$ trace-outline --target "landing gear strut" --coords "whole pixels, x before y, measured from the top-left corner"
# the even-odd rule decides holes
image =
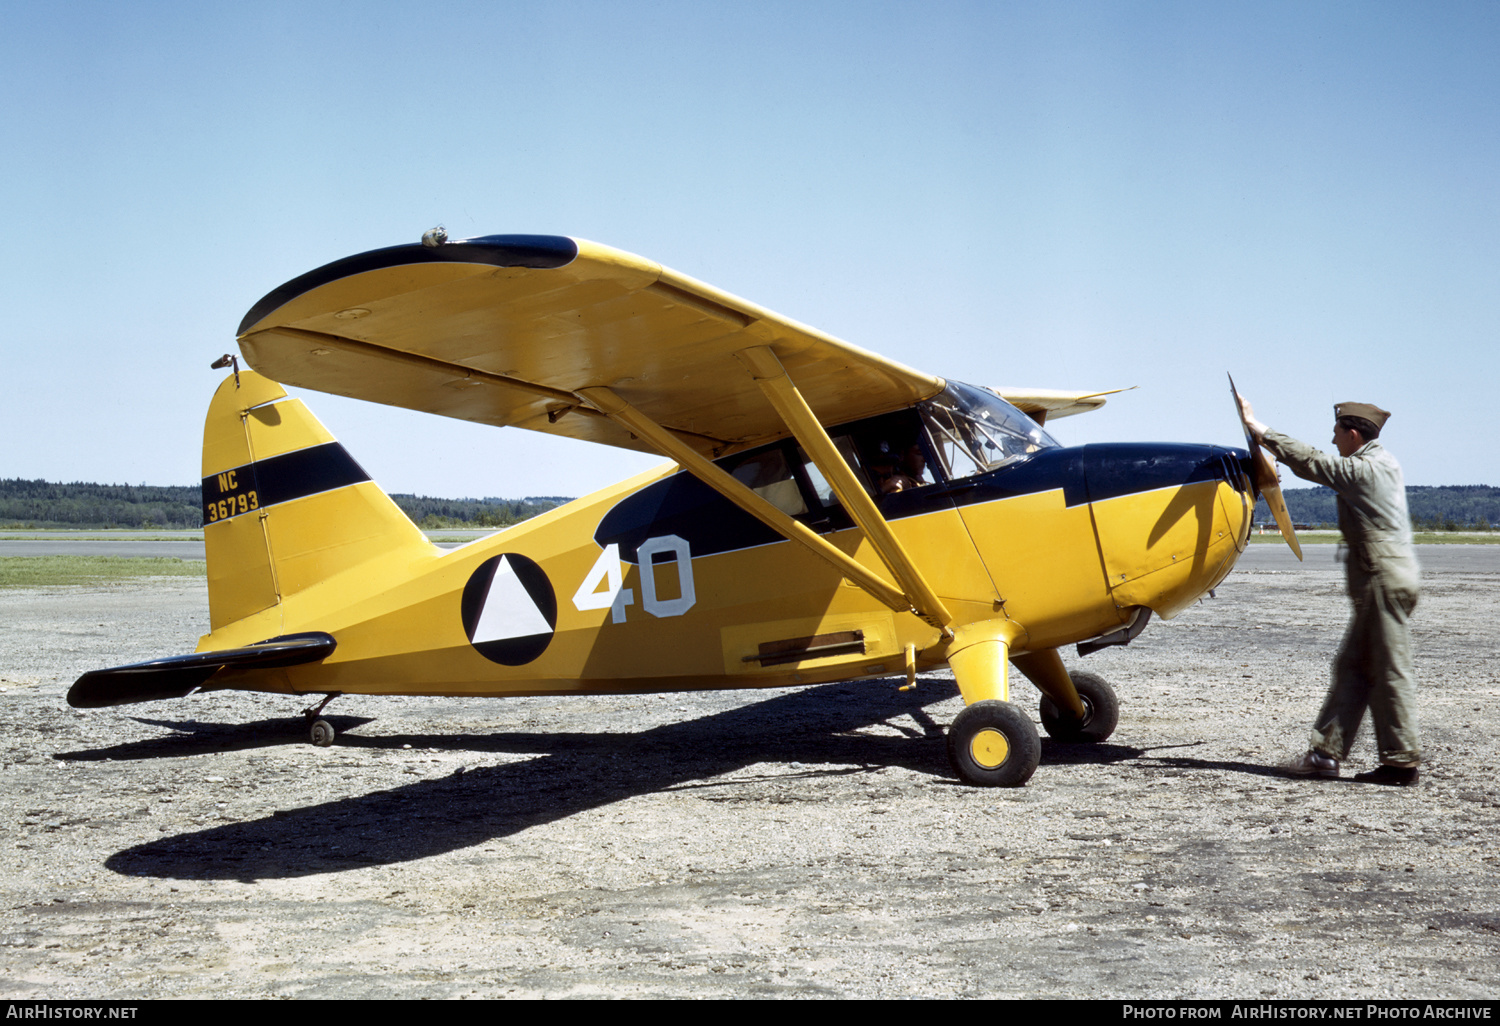
[[[1114,691],[1106,681],[1092,673],[1074,672],[1069,675],[1086,712],[1080,720],[1061,709],[1045,693],[1040,700],[1040,716],[1047,733],[1055,740],[1078,743],[1098,743],[1107,739],[1118,725],[1119,703]]]
[[[955,628],[948,652],[948,660],[967,706],[956,716],[948,730],[947,743],[950,764],[958,776],[967,783],[980,786],[1018,787],[1025,783],[1033,774],[1040,760],[1040,740],[1034,723],[1008,700],[1008,671],[1010,648],[1020,629],[1009,621],[984,621]]]

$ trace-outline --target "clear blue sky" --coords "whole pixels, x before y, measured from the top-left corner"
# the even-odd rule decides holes
[[[7,223],[0,342],[0,476],[163,484],[197,482],[202,415],[219,375],[208,368],[254,300],[292,276],[353,252],[410,241],[440,222],[456,237],[497,233],[573,234],[637,252],[863,346],[938,374],[985,384],[1095,389],[1140,385],[1097,414],[1055,422],[1060,441],[1171,440],[1243,444],[1223,376],[1230,371],[1270,425],[1326,444],[1335,400],[1370,400],[1396,412],[1385,434],[1413,484],[1500,483],[1500,453],[1482,440],[1500,359],[1500,5],[1493,3],[1085,3],[621,3],[12,3],[0,5],[0,198]],[[310,406],[386,489],[447,496],[579,494],[657,461],[633,454],[303,393]]]

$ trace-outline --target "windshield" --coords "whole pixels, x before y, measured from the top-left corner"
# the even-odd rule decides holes
[[[950,480],[974,476],[1022,459],[1038,451],[1059,445],[1034,420],[989,391],[950,380],[943,392],[919,406],[934,449]]]

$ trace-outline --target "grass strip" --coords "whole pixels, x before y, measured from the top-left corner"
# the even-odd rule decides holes
[[[6,588],[95,585],[145,577],[205,577],[206,562],[167,557],[132,557],[54,555],[37,556],[0,557],[0,588]]]

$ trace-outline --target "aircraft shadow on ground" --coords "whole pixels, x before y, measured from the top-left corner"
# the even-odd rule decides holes
[[[924,708],[955,696],[953,683],[939,680],[905,694],[887,683],[837,684],[800,690],[720,713],[637,732],[558,732],[479,735],[411,735],[365,739],[343,734],[338,744],[537,755],[525,762],[475,768],[452,775],[157,840],[123,850],[106,859],[105,867],[128,876],[244,880],[294,877],[419,859],[477,845],[638,795],[692,787],[764,787],[764,780],[708,781],[756,763],[803,763],[806,776],[873,772],[896,765],[944,779],[948,774],[942,729]],[[148,758],[276,743],[258,739],[236,746],[230,727],[203,724],[203,742],[172,738],[65,756],[69,758]],[[260,721],[248,727],[257,734],[276,727],[286,742],[285,719]],[[860,732],[891,720],[903,736]],[[192,721],[156,721],[181,730]]]
[[[1285,778],[1292,775],[1278,766],[1239,761],[1202,759],[1168,753],[1178,749],[1193,748],[1206,743],[1198,741],[1141,748],[1111,744],[1067,744],[1043,739],[1042,765],[1078,765],[1116,763],[1129,760],[1137,763],[1142,770],[1161,769],[1189,772],[1229,772],[1273,778]]]
[[[1153,755],[1156,750],[1142,751],[1142,755],[1152,757],[1156,766],[1187,771],[1234,772],[1270,778],[1304,780],[1308,778],[1290,772],[1280,766],[1239,761],[1198,759],[1184,756]],[[1185,745],[1169,747],[1191,747]]]
[[[534,755],[524,762],[462,770],[451,775],[156,840],[120,851],[106,860],[105,867],[125,875],[177,878],[253,880],[296,877],[415,860],[474,846],[639,795],[692,788],[710,788],[732,798],[735,788],[763,788],[765,778],[713,780],[755,763],[802,764],[804,772],[777,776],[777,781],[872,772],[898,766],[931,776],[937,786],[963,786],[949,777],[943,728],[929,717],[925,707],[956,696],[954,684],[939,679],[906,694],[880,682],[816,686],[719,713],[636,732],[512,732],[482,735],[401,735],[367,738],[342,733],[370,720],[357,717],[328,717],[340,729],[340,746]],[[235,726],[188,721],[142,720],[193,734],[66,755],[58,758],[155,758],[287,743],[289,719],[281,718]],[[1276,775],[1266,767],[1195,760],[1117,744],[1067,744],[1044,739],[1042,765],[1108,764],[1147,759],[1165,767],[1219,769]],[[895,727],[902,736],[863,732],[877,723]]]
[[[100,748],[55,753],[53,758],[62,761],[116,761],[170,758],[263,748],[281,747],[293,741],[306,742],[309,728],[304,717],[270,718],[243,723],[218,723],[192,719],[176,720],[130,717],[137,722],[174,731],[172,735]],[[374,717],[323,715],[340,735],[372,721]]]

